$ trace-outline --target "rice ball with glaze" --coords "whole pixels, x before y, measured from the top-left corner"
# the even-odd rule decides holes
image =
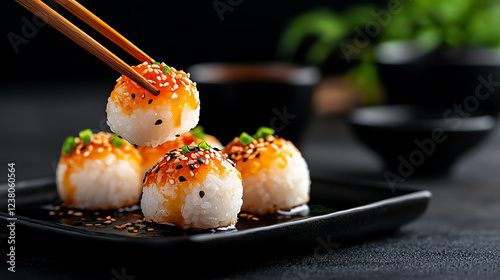
[[[174,140],[166,142],[154,148],[145,146],[147,147],[138,146],[138,150],[142,157],[142,163],[141,167],[142,171],[142,174],[144,174],[152,168],[155,163],[167,153],[175,149],[179,148],[183,146],[192,144],[197,145],[204,141],[212,147],[222,149],[222,145],[217,138],[211,135],[205,134],[200,126],[199,126],[194,129],[181,135]]]
[[[211,148],[203,141],[197,146],[192,145],[183,147],[166,154],[145,176],[141,206],[145,219],[158,223],[174,225],[183,229],[208,229],[222,227],[234,226],[237,221],[237,216],[241,208],[243,191],[240,173],[220,150],[216,148]]]
[[[62,152],[56,172],[56,184],[59,195],[66,206],[73,208],[96,210],[116,209],[137,204],[140,198],[142,188],[140,171],[141,157],[137,150],[126,141],[110,133],[101,132],[93,135],[89,129],[80,133],[80,137],[68,137],[64,143]]]
[[[199,118],[199,94],[194,83],[190,79],[190,75],[181,70],[179,71],[163,63],[151,62],[145,62],[133,68],[159,89],[159,94],[155,96],[126,76],[120,76],[115,87],[108,99],[107,108],[107,122],[111,130],[126,139],[132,144],[155,147],[167,141],[175,140],[176,136],[186,132],[197,125]]]
[[[244,132],[241,137],[237,137],[225,147],[224,152],[228,153],[228,157],[236,163],[236,168],[241,172],[243,184],[243,202],[242,211],[257,214],[270,214],[275,213],[279,210],[289,210],[295,207],[309,202],[310,181],[309,170],[306,162],[297,148],[290,141],[270,135],[258,136],[254,135],[255,139]]]

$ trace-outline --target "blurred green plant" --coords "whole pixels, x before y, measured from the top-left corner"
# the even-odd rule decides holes
[[[400,9],[390,15],[388,24],[379,23],[380,31],[376,36],[369,36],[369,41],[367,45],[359,49],[352,58],[361,62],[350,69],[346,75],[365,96],[365,100],[372,103],[381,102],[377,96],[379,89],[377,72],[374,64],[373,49],[379,43],[388,41],[401,40],[413,41],[429,52],[437,49],[456,48],[495,48],[500,47],[500,33],[496,30],[500,25],[500,0],[418,0],[413,1],[399,1]],[[293,19],[283,33],[278,45],[278,58],[286,60],[296,60],[299,51],[303,51],[304,41],[308,38],[315,38],[303,53],[303,63],[321,66],[332,56],[339,60],[340,47],[342,43],[353,44],[356,34],[355,29],[362,30],[375,20],[373,15],[388,8],[367,4],[363,4],[346,9],[339,14],[327,8],[318,8],[304,13]]]

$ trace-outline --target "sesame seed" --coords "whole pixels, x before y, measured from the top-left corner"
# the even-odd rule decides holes
[[[148,104],[151,104],[153,101],[153,99],[149,99],[148,102]]]
[[[155,123],[155,125],[161,125],[162,124],[162,120],[160,119],[158,119]]]
[[[199,194],[200,198],[203,198],[205,196],[205,192],[204,191],[200,191]]]
[[[190,176],[193,177],[194,177],[194,174],[191,170],[190,172]]]
[[[157,80],[160,81],[161,81],[161,77],[159,76],[157,76]]]
[[[172,178],[171,180],[170,178],[169,183],[173,185],[175,182]]]
[[[179,178],[180,183],[181,182],[187,181],[187,179],[185,177],[181,176]]]
[[[204,163],[204,159],[203,158],[199,158],[197,159],[200,164],[203,164]]]
[[[191,164],[189,164],[189,166],[190,170],[194,170],[194,166]],[[189,163],[189,162],[188,161],[188,163]]]
[[[154,232],[154,229],[152,228],[148,228],[147,231],[150,232]]]
[[[85,157],[89,156],[90,152],[91,151],[87,151],[82,155]]]
[[[205,164],[208,165],[209,163],[209,159],[206,159]]]
[[[144,99],[145,97],[145,93],[142,93],[141,98]]]
[[[173,169],[169,169],[165,172],[168,174],[170,174],[174,172],[176,171]]]
[[[176,169],[180,169],[184,166],[182,165],[178,165],[177,167],[176,165]]]

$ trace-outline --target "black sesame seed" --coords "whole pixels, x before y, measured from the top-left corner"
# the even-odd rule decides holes
[[[185,177],[181,176],[179,178],[180,183],[181,182],[187,181]]]
[[[176,165],[176,169],[180,169],[184,166],[182,165],[178,165],[177,167]]]
[[[243,162],[246,162],[248,159],[249,158],[245,158],[244,157]]]
[[[213,149],[217,151],[222,151],[220,149],[216,147],[212,147]]]
[[[160,170],[159,166],[155,171],[155,173],[158,173],[159,169]]]
[[[232,166],[235,167],[236,167],[236,163],[232,163]]]
[[[162,124],[162,120],[160,119],[158,119],[155,123],[155,125],[159,125]]]
[[[84,144],[80,149],[80,151],[83,151],[86,147]]]
[[[199,194],[200,198],[203,198],[205,196],[205,192],[204,191],[200,191]]]
[[[204,159],[202,158],[198,158],[197,161],[202,164],[204,163]]]
[[[148,104],[151,104],[153,100],[151,99],[149,99]]]
[[[133,93],[131,95],[133,100],[134,98],[135,100],[136,95]]]
[[[260,152],[256,154],[256,158],[258,158],[260,156]]]
[[[189,164],[189,166],[190,170],[194,170],[196,168],[191,164]]]
[[[178,134],[176,135],[174,136],[176,137],[180,137],[180,135]]]

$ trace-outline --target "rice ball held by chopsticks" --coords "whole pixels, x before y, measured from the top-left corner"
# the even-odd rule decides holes
[[[142,190],[140,166],[141,162],[141,156],[135,148],[125,140],[120,138],[115,134],[101,132],[94,134],[88,129],[80,132],[79,137],[69,137],[64,141],[60,159],[56,172],[56,183],[58,192],[65,205],[69,207],[92,210],[116,209],[137,204]]]
[[[242,211],[257,214],[275,213],[279,210],[289,210],[297,206],[304,204],[309,201],[310,179],[308,166],[301,154],[292,142],[273,136],[274,132],[271,128],[262,127],[252,136],[244,132],[227,145],[224,150],[228,157],[236,163],[236,168],[241,172],[243,184],[243,202]]]
[[[202,142],[198,145],[189,145],[171,151],[161,158],[145,176],[141,206],[145,219],[158,223],[174,225],[183,229],[207,229],[232,226],[236,224],[242,203],[243,188],[240,173],[234,166],[233,162],[227,158],[226,154],[221,153],[219,149],[210,147],[206,142]]]
[[[112,131],[125,138],[132,144],[155,147],[167,141],[174,140],[179,135],[188,131],[197,125],[199,118],[200,105],[198,92],[195,84],[190,79],[190,75],[181,70],[179,71],[163,63],[155,62],[145,62],[137,66],[132,67],[160,90],[159,94],[155,95],[145,89],[126,76],[120,76],[115,87],[108,99],[107,108],[107,122]]]

